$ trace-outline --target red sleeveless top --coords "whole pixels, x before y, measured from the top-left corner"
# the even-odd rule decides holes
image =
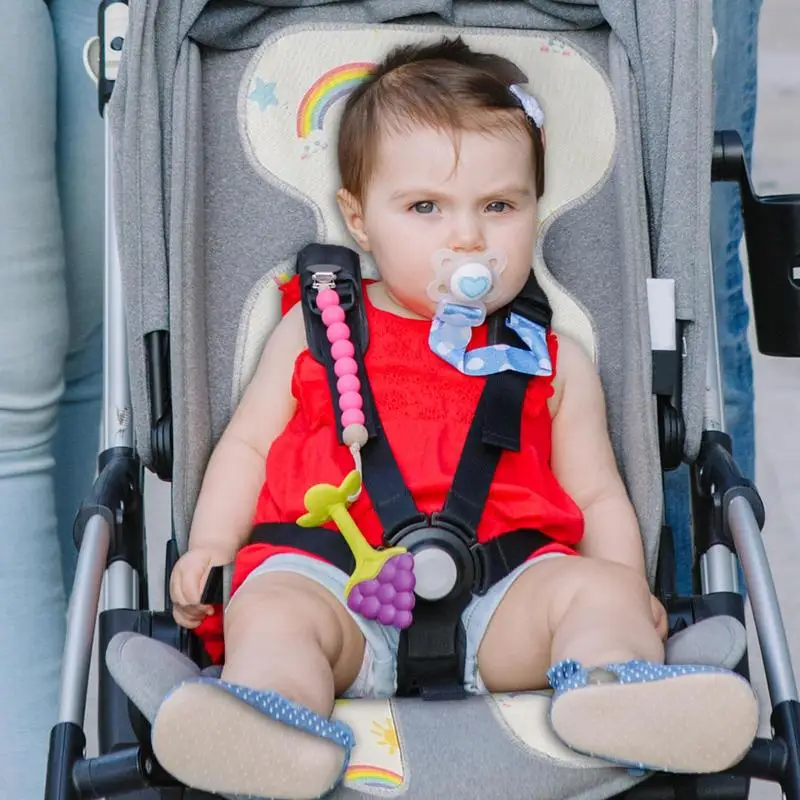
[[[429,514],[443,509],[485,380],[462,374],[428,349],[429,321],[403,318],[374,307],[365,288],[363,296],[370,339],[364,362],[383,428],[402,475],[420,511]],[[477,533],[479,541],[486,541],[506,532],[522,528],[538,529],[554,541],[540,551],[573,552],[583,534],[583,517],[579,508],[560,486],[550,468],[552,422],[546,400],[553,394],[552,378],[534,377],[529,383],[524,404],[520,452],[504,452],[499,462]],[[349,450],[338,441],[326,369],[305,349],[296,360],[291,389],[298,406],[283,433],[272,444],[266,462],[266,478],[257,503],[253,523],[294,522],[306,512],[302,500],[307,489],[318,483],[339,484],[354,467]],[[231,590],[235,591],[247,575],[268,557],[281,552],[302,552],[302,532],[298,530],[298,549],[256,543],[243,548],[237,556]],[[365,491],[350,508],[351,516],[372,546],[381,545],[383,529]],[[299,298],[299,282],[296,278],[284,288],[284,314]],[[487,344],[487,325],[474,329],[470,348]],[[217,619],[221,630],[221,614],[208,618],[197,631],[211,651],[207,628]],[[548,344],[554,370],[557,363],[557,338],[549,333]],[[332,535],[339,535],[335,525],[328,523]]]

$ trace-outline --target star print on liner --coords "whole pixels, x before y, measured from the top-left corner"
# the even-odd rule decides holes
[[[276,94],[276,82],[267,83],[260,78],[256,78],[254,88],[248,96],[249,99],[257,103],[261,111],[264,111],[271,106],[276,106],[279,104]]]

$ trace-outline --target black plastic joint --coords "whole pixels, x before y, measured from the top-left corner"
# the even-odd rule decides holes
[[[150,433],[152,470],[162,480],[171,482],[173,475],[173,456],[172,419],[171,412],[168,413],[154,423]]]
[[[780,781],[784,796],[789,800],[800,800],[800,703],[795,700],[781,702],[772,710],[771,721],[775,737],[783,742],[786,750],[785,767]]]
[[[744,146],[739,134],[735,131],[729,130],[715,131],[712,154],[712,182],[739,182],[745,175],[746,164]]]
[[[782,783],[784,779],[788,762],[789,752],[785,742],[780,739],[767,739],[757,738],[751,746],[750,750],[740,762],[729,770],[732,774],[745,775],[751,778],[773,782]]]
[[[173,451],[170,368],[170,339],[168,331],[156,330],[145,335],[144,342],[150,401],[150,412],[151,428],[150,432],[151,460],[150,468],[162,480],[171,482],[173,470]]]
[[[709,497],[716,494],[720,499],[724,527],[728,530],[727,521],[728,509],[732,500],[736,497],[743,497],[750,505],[759,528],[762,529],[765,521],[765,510],[763,502],[754,483],[743,476],[731,453],[731,437],[722,431],[704,431],[697,463],[699,487],[704,496]]]
[[[51,732],[46,781],[45,796],[46,800],[81,800],[81,796],[73,780],[73,767],[81,759],[86,743],[84,732],[79,726],[73,723],[63,722],[54,726]]]
[[[676,469],[682,464],[685,441],[685,424],[680,411],[673,406],[669,398],[658,396],[657,401],[659,444],[660,458],[662,467],[666,472]]]
[[[80,548],[86,523],[93,516],[100,515],[106,520],[113,531],[117,524],[117,513],[123,509],[136,489],[138,461],[132,448],[118,447],[104,451],[98,458],[99,473],[88,496],[84,500],[76,516],[73,529],[75,543]]]
[[[145,753],[140,746],[134,746],[96,757],[82,760],[76,763],[73,776],[80,798],[96,799],[145,788],[151,785],[151,778],[156,770],[156,763],[152,755]]]
[[[98,458],[99,474],[76,516],[73,533],[77,548],[81,548],[86,525],[92,517],[101,516],[110,528],[110,540],[106,562],[107,566],[119,560],[127,563],[140,575],[140,604],[146,607],[147,585],[145,562],[144,527],[140,461],[133,448],[117,447],[104,451]]]
[[[114,58],[114,54],[119,53],[123,50],[126,30],[107,30],[106,23],[113,19],[115,7],[128,6],[128,0],[100,0],[98,8],[98,31],[100,47],[100,59],[98,81],[98,105],[100,116],[104,115],[105,108],[112,95],[116,79],[108,62],[107,56]],[[112,52],[107,54],[106,45],[107,41]]]

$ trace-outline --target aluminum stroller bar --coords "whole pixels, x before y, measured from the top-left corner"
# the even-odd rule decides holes
[[[105,136],[105,225],[103,357],[102,452],[118,447],[133,448],[130,389],[127,367],[127,343],[115,220],[113,210],[113,148],[110,125],[104,114]],[[103,575],[111,542],[111,529],[107,520],[98,513],[85,523],[69,610],[60,695],[58,723],[67,722],[82,726],[84,721],[89,668]],[[135,572],[126,561],[115,561],[110,566],[106,580],[104,607],[135,608],[138,589]]]
[[[98,475],[75,520],[75,536],[80,552],[71,596],[64,652],[57,723],[51,731],[45,797],[49,800],[76,800],[84,796],[97,797],[95,781],[112,777],[118,781],[146,773],[146,759],[137,751],[119,761],[115,756],[105,768],[83,759],[86,738],[83,729],[93,642],[105,572],[105,608],[137,610],[146,596],[146,580],[139,577],[144,574],[144,550],[141,493],[141,468],[134,449],[131,394],[128,373],[126,322],[114,210],[113,145],[107,105],[117,73],[127,25],[127,3],[122,0],[102,0],[99,19],[100,65],[98,76],[99,106],[105,129],[105,168],[104,347],[103,361],[102,444],[98,462]],[[101,618],[100,635],[102,648],[104,629]]]
[[[116,448],[134,449],[131,390],[128,370],[126,321],[114,206],[113,141],[111,127],[104,107],[105,145],[105,267],[104,292],[104,373],[102,412],[102,453]],[[108,567],[104,595],[104,608],[138,608],[139,582],[137,573],[126,560],[115,560]]]
[[[102,449],[106,450],[115,447],[134,447],[133,435],[131,395],[127,358],[120,359],[118,354],[127,354],[127,337],[114,206],[113,144],[110,124],[104,113],[105,137],[105,221],[104,349],[103,416],[103,430]]]
[[[729,552],[735,563],[734,551],[740,558],[753,614],[773,710],[784,703],[797,703],[798,693],[779,603],[761,532],[764,520],[763,504],[754,486],[743,477],[730,456],[729,440],[727,452],[719,436],[722,418],[721,395],[716,329],[716,320],[712,318],[709,347],[715,357],[709,357],[706,393],[705,426],[708,447],[700,455],[700,482],[705,493],[716,497],[719,504],[723,531],[723,540],[732,545],[733,551],[726,544],[715,542],[703,557],[704,592],[726,591],[720,555],[714,556],[720,564],[711,561],[711,551]],[[712,181],[738,181],[743,197],[743,205],[755,205],[741,141],[735,132],[723,131],[715,134],[712,168]],[[753,237],[747,236],[748,258],[750,263],[757,248]],[[798,746],[797,738],[779,730],[789,738],[792,747]],[[784,217],[776,215],[777,224],[784,222]],[[713,291],[713,273],[710,273],[710,286]],[[710,308],[715,313],[713,301]]]
[[[110,543],[111,533],[109,523],[100,515],[95,515],[87,522],[77,564],[75,580],[68,613],[66,642],[63,659],[58,718],[58,723],[72,723],[82,727],[84,721],[89,671],[100,592],[106,558]]]
[[[709,293],[711,298],[710,306],[711,316],[707,348],[706,367],[706,381],[704,399],[704,419],[703,430],[708,431],[725,431],[725,426],[722,384],[720,370],[716,307],[714,300],[714,281],[713,270],[708,270]],[[734,593],[739,591],[739,573],[736,555],[725,544],[714,544],[700,557],[700,573],[702,594],[721,593]]]
[[[759,642],[763,658],[769,692],[773,707],[783,702],[798,700],[798,693],[778,598],[760,531],[751,506],[744,497],[738,496],[731,499],[728,514],[731,532],[747,579],[748,593],[753,612]]]

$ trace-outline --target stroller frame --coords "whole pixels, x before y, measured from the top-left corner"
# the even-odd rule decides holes
[[[99,694],[100,757],[85,758],[84,719],[91,657],[102,586],[105,578],[103,610],[99,617],[99,645],[101,654],[117,631],[136,631],[168,643],[201,663],[204,658],[195,639],[173,622],[168,591],[169,573],[179,554],[174,536],[166,545],[165,611],[149,610],[143,504],[143,468],[133,443],[132,406],[127,360],[127,336],[114,213],[113,144],[107,112],[127,27],[127,0],[101,0],[98,13],[100,54],[98,100],[105,127],[105,218],[104,371],[101,451],[98,458],[98,476],[75,521],[75,539],[80,551],[69,611],[58,716],[50,738],[45,800],[79,800],[102,797],[154,798],[212,798],[206,794],[185,789],[161,768],[152,754],[145,722],[112,680],[101,658]],[[738,589],[737,556],[744,574],[766,673],[771,707],[772,738],[757,738],[743,761],[724,774],[696,776],[659,774],[623,794],[629,800],[669,800],[712,795],[719,800],[742,800],[747,797],[751,777],[778,783],[788,800],[800,800],[800,702],[778,599],[760,532],[764,522],[764,508],[755,486],[744,478],[732,458],[730,438],[724,432],[715,320],[709,340],[705,418],[701,450],[692,468],[692,504],[695,532],[694,594],[677,596],[671,533],[663,528],[655,590],[669,612],[671,633],[713,615],[729,614],[744,622],[744,600]],[[753,190],[738,133],[727,131],[715,133],[711,180],[737,181],[741,193],[759,351],[774,356],[800,356],[800,269],[796,255],[800,250],[800,196],[759,197]],[[154,471],[165,480],[171,479],[171,402],[169,390],[169,339],[166,330],[147,335],[153,430]],[[659,406],[661,453],[682,442],[679,398],[675,406]],[[748,675],[746,655],[738,671]]]

